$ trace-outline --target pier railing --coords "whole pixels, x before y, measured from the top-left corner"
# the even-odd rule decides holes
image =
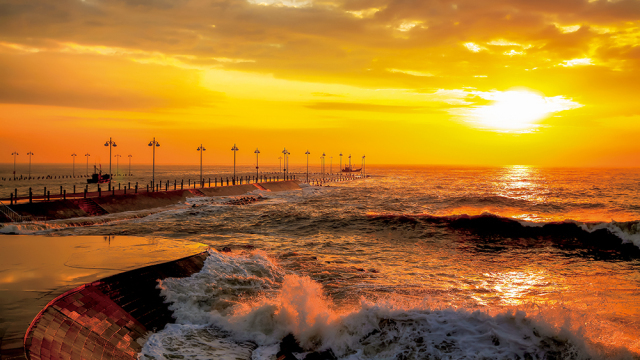
[[[13,222],[21,222],[28,221],[32,220],[30,216],[23,216],[17,213],[0,201],[0,213],[2,213],[5,217],[9,219]]]
[[[218,177],[197,180],[189,179],[178,182],[176,178],[173,182],[168,180],[152,182],[141,184],[137,182],[96,184],[95,191],[90,191],[88,183],[78,189],[73,184],[73,190],[68,192],[63,186],[58,186],[52,189],[45,187],[40,191],[29,188],[27,194],[19,196],[17,187],[8,199],[0,199],[10,203],[10,205],[28,202],[59,200],[75,200],[85,198],[96,198],[105,196],[130,195],[141,193],[165,192],[203,188],[211,188],[237,185],[274,182],[293,180],[298,180],[304,173],[278,175],[266,173],[258,176]],[[313,179],[309,179],[308,183],[312,185],[321,185],[331,182],[337,182],[353,180],[362,178],[362,174],[325,174],[313,173]],[[3,213],[13,221],[34,221],[40,219],[25,219],[25,217],[15,213],[5,205]]]

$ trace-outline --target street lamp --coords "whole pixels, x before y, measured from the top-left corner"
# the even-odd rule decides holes
[[[72,177],[75,178],[75,159],[77,155],[78,154],[72,153],[74,154],[71,154],[73,161],[72,173]]]
[[[283,177],[283,181],[285,178],[285,174],[287,170],[287,158],[286,156],[288,152],[285,147],[282,152],[284,156],[284,167],[282,169]]]
[[[119,176],[119,158],[122,156],[118,154],[114,155],[115,159],[116,157],[117,163],[117,167],[116,176]]]
[[[256,154],[256,181],[258,180],[259,172],[259,159],[258,157],[260,152],[258,148],[255,148],[257,149],[253,152]]]
[[[112,160],[111,161],[112,153],[112,148],[117,146],[115,142],[111,140],[113,139],[110,137],[109,141],[105,142],[104,146],[108,146],[110,151],[109,160],[110,158],[109,175],[110,173],[109,182],[111,182],[112,174],[111,168]]]
[[[362,158],[362,168],[363,176],[366,177],[365,160],[365,155],[363,155]]]
[[[341,153],[339,154],[340,158],[340,171],[341,173],[343,169],[342,168],[342,158],[343,154]]]
[[[129,161],[129,174],[127,175],[131,176],[131,161],[132,155],[130,154],[128,155]]]
[[[88,153],[87,153],[83,156],[85,156],[87,161],[86,168],[86,174],[88,177],[88,163],[90,154]]]
[[[207,151],[206,150],[201,143],[201,145],[197,149],[200,153],[200,181],[198,182],[202,182],[203,180],[202,161],[203,163],[203,151]]]
[[[29,155],[29,180],[31,177],[31,156],[34,155],[32,152],[28,152],[27,155]]]
[[[325,159],[326,155],[323,151],[323,153],[321,157],[322,163],[321,161],[322,167],[322,172],[323,178],[326,172],[325,169]]]
[[[308,150],[304,153],[307,155],[307,165],[306,174],[306,178],[307,184],[309,181],[309,158],[310,152]]]
[[[235,185],[236,177],[236,153],[239,149],[237,147],[235,143],[231,150],[234,152],[234,165],[233,178],[233,182],[232,180],[233,185]]]
[[[351,153],[348,158],[349,158],[349,168],[350,172],[352,170],[351,159]]]
[[[14,180],[16,180],[16,156],[19,155],[17,152],[13,152],[12,154],[14,157],[14,170],[13,172],[14,176]]]
[[[160,144],[156,141],[155,136],[152,141],[149,142],[148,146],[151,146],[153,149],[152,176],[152,188],[155,189],[155,148],[160,146]]]
[[[285,156],[285,164],[287,176],[288,179],[289,170],[290,172],[289,163],[289,155],[291,154],[287,149]]]

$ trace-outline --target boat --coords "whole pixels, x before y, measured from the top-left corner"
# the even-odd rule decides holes
[[[94,173],[93,173],[91,178],[87,180],[87,184],[92,184],[109,183],[112,177],[108,174],[103,175],[100,167],[100,170],[98,170],[97,166],[94,165]]]
[[[350,173],[361,172],[362,168],[355,169],[352,167],[351,160],[351,155],[349,155],[348,160],[349,158],[349,162],[348,166],[346,163],[344,169],[341,170],[341,172],[346,173]]]
[[[362,168],[352,169],[354,168],[350,165],[346,165],[344,169],[340,170],[344,173],[348,173],[361,172]]]

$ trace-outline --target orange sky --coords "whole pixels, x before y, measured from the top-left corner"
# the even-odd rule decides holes
[[[39,1],[11,0],[0,3],[0,162],[13,162],[12,151],[18,151],[22,163],[28,150],[35,152],[34,162],[70,162],[70,153],[90,153],[106,161],[109,149],[102,145],[112,135],[123,157],[131,153],[138,163],[151,163],[151,152],[147,144],[154,136],[160,141],[159,164],[199,163],[196,147],[203,142],[206,148],[205,163],[232,163],[231,147],[237,142],[239,163],[252,163],[256,146],[261,149],[261,162],[276,164],[283,146],[291,151],[291,163],[302,163],[307,149],[314,155],[367,154],[368,163],[404,163],[490,165],[524,164],[547,166],[640,166],[640,2],[636,0],[512,0],[281,0],[80,0]]]

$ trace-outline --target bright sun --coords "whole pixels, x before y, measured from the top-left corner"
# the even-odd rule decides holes
[[[528,132],[540,126],[538,122],[546,117],[551,113],[570,109],[582,106],[561,96],[551,97],[546,97],[524,90],[513,90],[504,92],[496,91],[477,94],[481,97],[487,100],[493,100],[492,104],[484,106],[479,106],[471,110],[470,114],[481,127],[500,131],[515,132]]]

